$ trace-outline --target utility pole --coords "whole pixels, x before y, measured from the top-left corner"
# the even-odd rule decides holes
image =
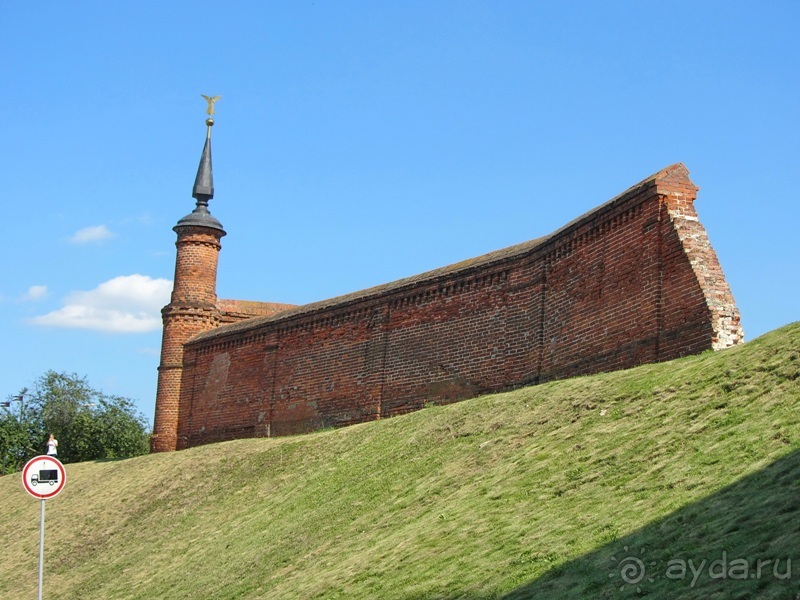
[[[0,406],[1,406],[7,409],[10,407],[12,401],[16,401],[20,402],[19,421],[22,422],[24,414],[24,397],[27,393],[27,388],[23,388],[19,395],[13,396],[8,400],[0,402]]]
[[[27,389],[26,387],[21,390],[19,395],[12,399],[20,401],[20,414],[19,419],[22,423],[24,419],[24,397],[27,393]]]

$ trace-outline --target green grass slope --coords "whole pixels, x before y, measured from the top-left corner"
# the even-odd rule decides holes
[[[424,410],[403,417],[297,437],[238,441],[128,460],[70,465],[64,492],[46,503],[45,597],[50,599],[179,598],[373,599],[664,598],[795,598],[800,590],[800,325],[795,323],[738,348],[625,371],[563,381]],[[16,599],[36,597],[40,502],[24,493],[18,475],[0,478],[0,598]]]

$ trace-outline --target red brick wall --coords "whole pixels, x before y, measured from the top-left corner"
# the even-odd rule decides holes
[[[196,336],[185,346],[178,419],[178,448],[239,437],[291,434],[328,426],[339,426],[405,413],[429,403],[448,403],[480,394],[558,378],[628,367],[736,344],[742,339],[738,313],[714,252],[692,206],[697,191],[683,165],[672,165],[549,236],[448,267],[339,298],[233,323]]]
[[[296,305],[287,304],[225,299],[218,299],[216,305],[220,313],[220,324],[224,324],[231,323],[258,316],[271,316],[288,309],[296,308]]]

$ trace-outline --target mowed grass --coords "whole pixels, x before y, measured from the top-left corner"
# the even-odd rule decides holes
[[[237,441],[127,460],[69,465],[65,491],[46,503],[45,597],[50,599],[179,598],[373,599],[606,598],[794,598],[800,589],[800,324],[795,323],[735,349],[625,371],[557,382],[424,410],[398,418],[297,437]],[[0,598],[17,599],[36,597],[40,503],[24,493],[17,473],[0,479]],[[647,569],[640,576],[624,569],[636,559]],[[708,570],[714,560],[725,561],[725,569]],[[696,573],[677,569],[691,559]]]

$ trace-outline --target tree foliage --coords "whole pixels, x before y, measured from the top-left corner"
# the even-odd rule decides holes
[[[0,474],[19,470],[29,458],[41,453],[40,448],[44,434],[43,426],[36,418],[34,410],[24,406],[24,394],[19,405],[14,405],[11,399],[17,397],[8,398],[9,409],[0,412],[0,458],[2,462],[0,466]]]
[[[58,458],[65,463],[99,459],[124,458],[147,453],[149,448],[149,431],[144,417],[136,411],[134,403],[128,398],[104,394],[92,388],[85,378],[74,374],[58,373],[52,370],[47,372],[36,381],[32,392],[24,393],[17,413],[13,405],[0,415],[0,448],[4,461],[4,471],[18,470],[31,457],[44,453],[46,439],[51,432],[59,442]]]

